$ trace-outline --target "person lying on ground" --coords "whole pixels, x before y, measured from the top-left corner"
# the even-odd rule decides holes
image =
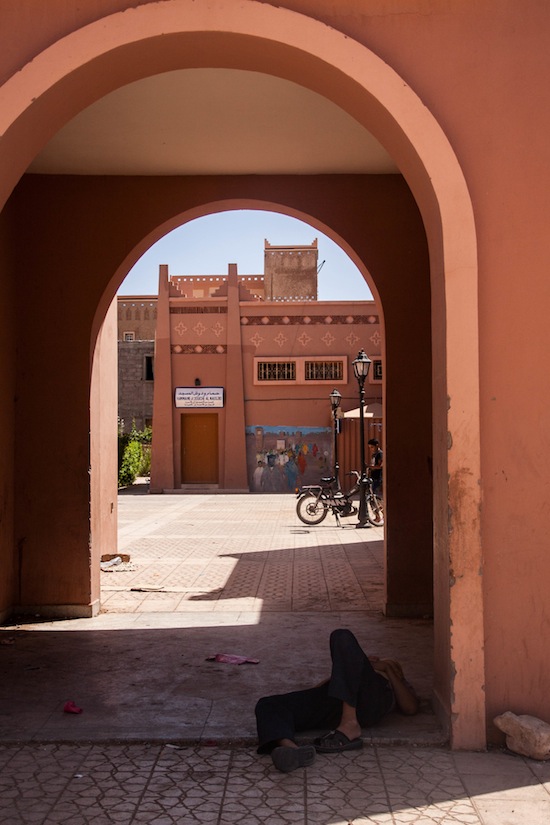
[[[407,716],[418,713],[419,704],[416,694],[405,678],[401,665],[395,660],[366,656],[351,630],[337,629],[330,634],[330,648],[332,666],[330,678],[315,687],[261,698],[255,708],[258,737],[258,754],[269,753],[276,768],[286,773],[312,764],[317,753],[336,753],[363,747],[361,730],[375,724],[395,708]],[[297,732],[330,728],[329,732],[315,739],[313,745],[297,745],[295,738]]]

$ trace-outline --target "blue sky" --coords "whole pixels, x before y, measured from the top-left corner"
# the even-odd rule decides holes
[[[318,293],[321,300],[370,300],[372,295],[361,274],[344,251],[329,238],[304,222],[282,214],[264,211],[238,210],[209,215],[189,222],[168,234],[151,246],[130,271],[119,290],[120,295],[156,294],[158,289],[158,269],[160,264],[168,264],[170,275],[202,275],[227,274],[228,263],[236,263],[240,274],[263,274],[264,239],[276,245],[311,244],[317,237],[319,249]]]

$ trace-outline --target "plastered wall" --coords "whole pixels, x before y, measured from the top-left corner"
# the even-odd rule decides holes
[[[387,386],[387,454],[402,457],[392,500],[405,508],[401,532],[426,537],[428,528],[409,491],[412,477],[421,490],[429,472],[430,438],[439,446],[434,459],[436,534],[436,692],[454,720],[480,717],[482,703],[488,719],[506,709],[550,718],[546,682],[549,616],[548,496],[550,489],[546,370],[550,341],[547,263],[550,256],[547,170],[550,166],[548,87],[548,4],[540,0],[520,4],[470,0],[375,0],[367,5],[351,0],[282,0],[247,4],[247,10],[295,11],[319,23],[316,62],[287,47],[235,36],[216,39],[215,57],[208,58],[208,39],[168,37],[139,46],[154,15],[174,4],[101,0],[78,5],[65,0],[43,4],[22,0],[0,8],[0,29],[11,32],[0,55],[0,79],[18,78],[3,97],[3,141],[0,155],[1,203],[8,197],[35,153],[79,109],[112,88],[145,73],[175,67],[182,59],[276,71],[328,95],[371,128],[398,161],[421,212],[426,235],[417,232],[412,247],[397,221],[389,244],[371,247],[364,230],[388,212],[371,210],[368,221],[354,182],[336,192],[333,182],[320,182],[289,197],[281,180],[271,181],[269,200],[317,217],[348,243],[374,276],[386,317],[387,365],[403,382],[397,398]],[[89,486],[82,473],[88,449],[88,401],[90,350],[120,275],[118,269],[160,224],[193,203],[195,209],[224,197],[260,197],[248,187],[225,187],[224,182],[163,181],[163,203],[131,199],[142,192],[142,181],[24,181],[17,193],[17,227],[7,233],[4,223],[1,257],[5,327],[19,348],[15,434],[16,476],[13,493],[4,486],[2,540],[8,547],[15,494],[16,542],[21,557],[26,599],[34,597],[33,576],[45,586],[44,598],[61,599],[74,587],[76,600],[88,598],[84,564],[69,558],[63,571],[51,572],[41,538],[44,521],[51,520],[51,541],[87,542]],[[447,175],[442,141],[428,153],[422,107],[407,122],[407,143],[388,115],[398,87],[378,102],[329,71],[329,26],[343,35],[330,59],[343,61],[357,42],[398,73],[446,136],[471,201],[473,229],[460,211],[458,176]],[[59,73],[58,79],[42,77],[45,87],[26,86],[18,72],[44,49],[106,15],[126,9],[126,26],[147,6],[152,13],[133,43],[116,51],[107,64]],[[90,204],[109,211],[107,194],[119,204],[133,203],[127,219],[117,220],[117,237],[104,238]],[[413,445],[402,433],[401,407],[421,404],[433,386],[433,430],[424,408]],[[423,309],[415,321],[423,333],[411,347],[406,322],[413,288]],[[2,353],[1,387],[9,394],[14,385],[13,344]],[[60,430],[60,438],[41,453],[34,427],[38,417],[48,432]],[[421,387],[410,378],[425,367],[431,325],[434,372]],[[465,723],[459,745],[480,743],[479,722]],[[410,553],[409,568],[388,585],[396,592],[416,574],[416,557]],[[70,397],[72,421],[43,402]],[[52,477],[47,499],[35,495],[36,477]],[[298,17],[280,24],[288,39],[299,27]],[[7,552],[7,590],[12,590],[14,557]],[[384,272],[401,265],[404,281],[387,280]],[[101,51],[108,26],[101,25],[94,45]],[[473,239],[480,280],[471,279]],[[431,295],[426,272],[426,236],[430,250]],[[69,389],[61,382],[60,363],[73,380]],[[13,433],[9,401],[1,419]],[[220,29],[238,14],[236,3],[233,17],[214,16]],[[27,299],[15,301],[15,287],[24,284]],[[423,248],[422,276],[413,265],[420,260],[418,242]],[[325,200],[339,193],[339,211]],[[374,72],[363,81],[374,88],[378,75]],[[8,111],[19,125],[8,129]],[[62,301],[71,311],[58,317]],[[61,500],[68,508],[58,520]]]

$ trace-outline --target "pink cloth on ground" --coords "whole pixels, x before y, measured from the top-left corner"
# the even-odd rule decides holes
[[[233,654],[219,653],[214,655],[207,657],[206,661],[214,661],[222,663],[235,664],[240,665],[246,663],[250,663],[255,664],[259,663],[259,659],[254,659],[239,655]]]
[[[66,714],[67,713],[79,714],[83,712],[83,709],[77,706],[73,701],[70,700],[65,703],[63,710]]]

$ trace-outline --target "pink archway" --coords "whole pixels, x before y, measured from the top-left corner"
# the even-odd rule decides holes
[[[168,0],[161,4],[145,4],[83,27],[46,49],[5,84],[5,96],[0,114],[0,132],[7,147],[5,168],[0,169],[0,203],[4,203],[33,157],[53,134],[79,111],[112,90],[142,76],[185,66],[224,66],[254,70],[289,79],[331,99],[375,135],[394,158],[413,193],[423,217],[430,253],[432,287],[434,491],[434,542],[436,601],[436,687],[450,698],[454,747],[480,747],[485,741],[484,673],[479,480],[480,472],[476,237],[470,199],[460,166],[450,144],[432,114],[392,68],[358,42],[301,14],[247,0],[220,0],[202,5],[189,0]],[[465,325],[472,332],[466,339],[461,333]]]

